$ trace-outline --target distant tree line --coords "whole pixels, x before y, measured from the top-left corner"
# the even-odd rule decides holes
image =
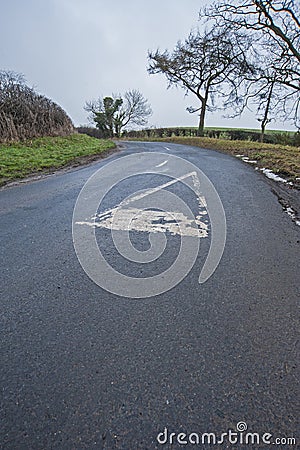
[[[199,135],[197,128],[173,127],[169,127],[167,128],[151,128],[139,130],[131,130],[123,133],[122,137],[127,138],[150,138],[187,137],[195,137]],[[260,141],[261,136],[259,132],[239,129],[204,129],[202,136],[217,139],[254,141]],[[297,146],[300,147],[300,133],[286,132],[271,132],[267,134],[266,133],[264,141],[265,143]]]
[[[231,108],[232,117],[240,116],[245,109],[254,110],[261,125],[260,140],[264,139],[266,126],[273,120],[277,119],[293,121],[294,125],[300,130],[300,3],[293,0],[219,0],[200,10],[200,18],[203,32],[193,30],[184,41],[179,41],[173,51],[149,51],[148,56],[148,70],[150,74],[162,73],[167,77],[169,87],[178,86],[184,89],[186,94],[192,93],[200,103],[198,108],[188,107],[189,112],[199,112],[199,120],[198,135],[203,135],[206,112],[222,108]]]
[[[38,94],[35,90],[27,85],[23,75],[10,71],[0,71],[0,141],[5,142],[24,140],[44,136],[68,135],[74,132],[74,127],[71,120],[62,108],[51,100],[42,95]]]

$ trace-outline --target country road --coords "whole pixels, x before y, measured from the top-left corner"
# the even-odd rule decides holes
[[[191,434],[214,433],[218,437],[245,421],[249,432],[272,435],[271,442],[278,438],[297,437],[299,410],[298,396],[299,326],[298,315],[300,255],[299,248],[299,228],[284,211],[263,175],[238,159],[215,151],[173,144],[157,143],[121,142],[122,150],[94,164],[0,190],[1,270],[1,299],[0,322],[1,344],[1,373],[0,448],[17,450],[68,449],[110,449],[138,450],[162,448],[210,448],[208,444],[196,446],[191,442],[180,445],[179,433]],[[123,200],[141,190],[147,194],[150,203],[152,193],[164,190],[179,196],[197,214],[198,205],[190,190],[180,182],[172,184],[168,176],[171,156],[182,157],[196,166],[209,178],[218,193],[226,215],[227,235],[223,256],[213,275],[203,285],[197,282],[209,248],[211,237],[209,220],[197,221],[204,226],[200,234],[184,216],[176,216],[182,223],[181,233],[177,232],[176,225],[153,210],[143,213],[130,231],[133,244],[142,252],[149,248],[149,235],[166,236],[169,241],[162,256],[149,266],[143,262],[124,263],[124,258],[116,254],[110,234],[113,227],[117,237],[124,236],[123,222],[132,209],[116,219],[115,223],[103,216],[96,231],[98,241],[111,264],[128,276],[145,277],[155,275],[170,265],[178,253],[180,234],[201,243],[199,254],[192,269],[180,283],[156,296],[143,298],[126,298],[101,288],[88,277],[77,259],[72,240],[72,216],[76,200],[84,184],[97,169],[128,155],[138,156],[138,152],[161,152],[165,154],[161,162],[143,168],[150,171],[158,167],[165,175],[141,175],[120,184],[104,199],[106,210],[112,211]],[[168,442],[164,445],[159,443],[156,436],[166,429]],[[234,448],[256,449],[260,446],[237,444]],[[276,448],[297,448],[281,441]],[[82,229],[90,229],[87,217]],[[233,448],[226,440],[222,448]],[[113,182],[107,175],[107,185]]]

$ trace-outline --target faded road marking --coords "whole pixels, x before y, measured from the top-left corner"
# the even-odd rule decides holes
[[[151,232],[155,233],[160,232],[164,233],[169,232],[173,235],[200,237],[205,237],[209,234],[207,233],[208,225],[200,220],[197,216],[196,220],[191,220],[182,213],[178,212],[170,212],[151,210],[146,210],[135,208],[131,208],[121,209],[117,207],[115,209],[98,216],[99,221],[89,221],[77,222],[78,224],[91,226],[97,228],[104,228],[113,230],[128,231],[136,231]]]
[[[200,207],[206,206],[206,203],[204,197],[202,197],[199,189],[200,187],[200,183],[198,178],[196,172],[191,172],[178,178],[174,179],[159,186],[155,188],[152,188],[142,193],[128,199],[120,203],[119,207],[122,207],[127,205],[133,202],[141,199],[147,196],[157,192],[161,190],[187,178],[192,177],[192,178],[194,185],[196,194],[197,193],[199,204]]]
[[[202,220],[207,214],[205,198],[201,195],[200,188],[200,182],[197,176],[196,172],[190,172],[180,177],[167,182],[161,185],[138,194],[125,200],[115,207],[104,212],[93,216],[90,220],[75,222],[80,225],[87,225],[96,228],[104,228],[114,230],[127,231],[160,232],[165,233],[167,231],[174,235],[201,237],[208,237],[208,225]],[[198,199],[199,211],[197,216],[193,219],[186,217],[183,213],[174,211],[161,211],[150,209],[143,209],[130,207],[126,207],[132,203],[172,185],[191,176],[194,186],[194,190]]]

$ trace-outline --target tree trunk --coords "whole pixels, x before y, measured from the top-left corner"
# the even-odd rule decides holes
[[[205,94],[205,96],[200,98],[201,104],[200,115],[198,128],[197,132],[197,136],[202,137],[200,136],[204,136],[204,130],[205,118],[207,103],[209,91],[209,86],[207,86]]]
[[[263,143],[264,141],[264,137],[266,125],[264,121],[261,122],[261,127],[260,142]]]
[[[115,135],[118,139],[120,136],[120,132],[119,127],[116,123],[115,126]]]
[[[261,122],[261,129],[260,142],[262,142],[264,141],[264,137],[266,125],[270,122],[270,119],[268,118],[270,109],[271,102],[273,91],[275,80],[273,80],[271,84],[270,89],[268,95],[264,116]]]
[[[201,105],[200,115],[198,128],[197,132],[197,136],[202,137],[200,136],[204,136],[204,127],[205,119],[206,107],[206,103],[204,100]]]

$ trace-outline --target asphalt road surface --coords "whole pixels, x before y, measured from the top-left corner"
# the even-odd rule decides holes
[[[235,433],[238,422],[245,422],[248,432],[273,435],[265,438],[280,448],[297,448],[283,439],[296,437],[299,413],[297,371],[299,276],[299,228],[284,211],[263,175],[236,158],[209,150],[173,144],[135,142],[122,144],[123,150],[93,165],[0,190],[1,265],[1,368],[1,396],[0,449],[93,449],[218,448],[207,443],[194,445],[203,433],[214,433],[218,439],[231,428]],[[199,256],[187,277],[171,290],[149,298],[125,298],[102,289],[87,276],[77,259],[72,242],[72,214],[77,197],[84,184],[97,169],[125,155],[143,152],[166,152],[162,168],[168,169],[168,156],[173,155],[184,157],[202,170],[215,186],[223,205],[227,221],[227,238],[223,257],[214,274],[203,284],[198,284],[198,276],[209,248],[210,236],[201,239]],[[160,272],[176,257],[180,236],[164,232],[171,243],[166,246],[165,253],[153,266],[137,262],[128,267],[113,248],[109,227],[96,229],[97,238],[111,264],[121,271],[141,277]],[[145,175],[128,180],[107,197],[106,206],[111,208],[138,189],[152,189],[169,180],[161,175]],[[131,230],[132,241],[141,252],[149,248],[149,230]],[[193,194],[177,183],[168,189],[195,207]],[[223,448],[263,448],[263,443],[233,444],[224,438]]]

